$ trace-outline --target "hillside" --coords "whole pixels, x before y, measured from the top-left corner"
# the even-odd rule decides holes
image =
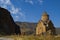
[[[21,30],[21,32],[24,34],[28,34],[26,35],[31,34],[35,34],[35,30],[37,25],[37,23],[33,23],[25,22],[16,22],[16,24],[20,26]],[[60,28],[56,28],[56,33],[59,34],[60,34]]]

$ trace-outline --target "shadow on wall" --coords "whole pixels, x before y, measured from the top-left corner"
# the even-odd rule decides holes
[[[15,23],[11,15],[10,16],[10,12],[6,9],[0,7],[0,34],[4,35],[2,34],[6,35],[17,34],[21,34],[20,27],[17,25]]]

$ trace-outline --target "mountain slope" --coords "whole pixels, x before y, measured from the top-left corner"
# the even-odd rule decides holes
[[[33,23],[25,22],[16,22],[16,24],[20,26],[22,34],[35,34],[35,30],[37,25],[37,23]],[[60,28],[56,28],[56,33],[59,34],[60,34]]]

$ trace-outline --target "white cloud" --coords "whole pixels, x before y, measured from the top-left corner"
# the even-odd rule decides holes
[[[41,5],[43,2],[43,0],[38,0],[38,1]]]
[[[24,15],[21,11],[19,14],[22,18],[24,18],[25,21],[26,19],[25,13]]]
[[[26,0],[24,1],[33,5],[35,3],[31,0]]]
[[[11,4],[10,0],[0,0],[0,3],[3,4],[7,4],[7,5]]]
[[[20,18],[25,19],[25,15],[22,13],[21,8],[17,8],[12,4],[11,0],[0,0],[0,6],[4,8],[9,10],[11,13],[15,15],[15,14],[18,15],[19,14],[21,16],[15,16],[17,18],[16,21],[18,21],[19,17],[22,17]],[[13,17],[14,19],[14,15]]]
[[[19,16],[16,16],[16,18],[19,18]]]
[[[15,21],[19,20],[19,16],[15,16]]]
[[[33,1],[29,1],[30,4],[33,4]]]
[[[14,8],[14,7],[13,5],[10,11],[11,13],[15,14],[19,13],[20,10],[18,8]]]
[[[25,0],[25,2],[32,4],[32,5],[37,3],[42,4],[43,2],[43,0]]]
[[[10,9],[9,11],[13,14],[15,14],[19,12],[20,11],[19,8],[14,7],[14,6],[11,2],[10,0],[0,0],[0,4],[1,2],[0,6],[4,8],[8,9],[8,5]]]

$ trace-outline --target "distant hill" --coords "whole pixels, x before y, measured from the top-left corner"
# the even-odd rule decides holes
[[[37,25],[37,23],[33,23],[25,22],[16,22],[16,24],[20,26],[22,34],[28,34],[26,35],[31,34],[35,34],[35,30]],[[60,28],[56,28],[56,33],[59,34],[60,34]]]
[[[56,28],[56,33],[59,34],[60,34],[60,28]]]

